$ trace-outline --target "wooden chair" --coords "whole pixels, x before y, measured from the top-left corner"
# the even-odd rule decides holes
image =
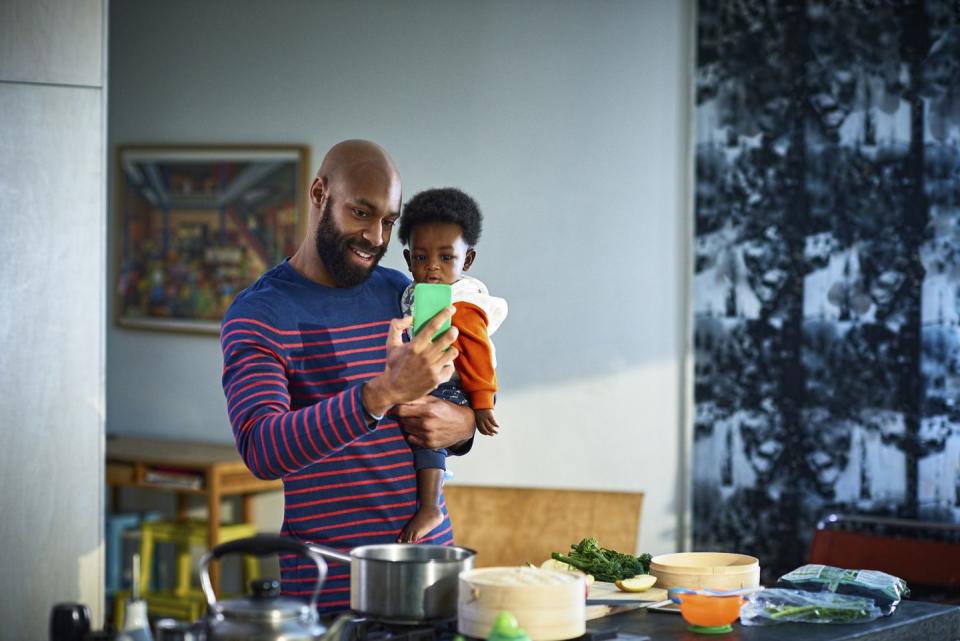
[[[477,550],[476,567],[523,565],[528,562],[538,565],[550,557],[552,552],[567,553],[572,545],[587,537],[597,538],[602,546],[626,553],[636,553],[643,493],[501,487],[487,487],[452,484],[445,487],[444,494],[454,531],[455,544]]]

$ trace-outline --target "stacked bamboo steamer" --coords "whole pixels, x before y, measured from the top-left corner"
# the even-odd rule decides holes
[[[653,557],[650,566],[650,573],[657,577],[657,587],[668,589],[674,587],[680,587],[692,589],[729,590],[759,587],[760,569],[758,559],[748,555],[712,552],[684,552]]]
[[[482,639],[487,638],[499,612],[508,611],[514,615],[519,625],[533,641],[557,641],[579,637],[585,633],[585,606],[586,584],[584,574],[525,567],[494,567],[471,570],[460,574],[458,604],[458,630],[461,634]]]

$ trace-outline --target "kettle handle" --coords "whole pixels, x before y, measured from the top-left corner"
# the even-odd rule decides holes
[[[316,564],[318,571],[318,579],[310,601],[310,612],[315,613],[319,595],[327,574],[327,565],[322,556],[307,545],[291,537],[271,534],[260,534],[253,537],[237,539],[217,545],[200,559],[201,586],[209,607],[213,609],[216,603],[216,597],[209,577],[208,566],[210,562],[229,554],[244,553],[260,557],[274,553],[290,553],[309,558]]]

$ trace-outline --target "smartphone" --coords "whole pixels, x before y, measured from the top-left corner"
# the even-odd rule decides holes
[[[413,335],[417,334],[423,325],[427,324],[437,313],[452,305],[452,287],[448,284],[426,283],[417,283],[414,288],[413,307]],[[434,340],[452,326],[449,318],[432,338]]]

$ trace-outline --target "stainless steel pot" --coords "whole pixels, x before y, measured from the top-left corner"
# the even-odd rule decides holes
[[[385,544],[361,546],[345,554],[333,549],[310,543],[309,548],[329,560],[349,563],[351,568],[351,610],[391,623],[417,623],[452,619],[457,616],[458,591],[458,577],[460,573],[473,568],[476,551],[454,546],[410,544]]]

